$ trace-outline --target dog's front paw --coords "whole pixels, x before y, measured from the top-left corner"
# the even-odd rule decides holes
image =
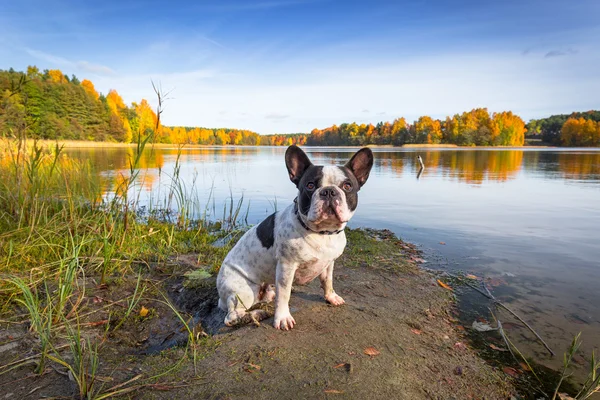
[[[296,323],[294,319],[290,313],[289,314],[289,310],[287,313],[279,315],[276,312],[274,319],[274,326],[276,329],[289,330],[293,328]]]
[[[335,293],[331,293],[331,294],[325,296],[325,300],[329,303],[336,306],[340,305],[345,304],[345,302],[343,298]]]

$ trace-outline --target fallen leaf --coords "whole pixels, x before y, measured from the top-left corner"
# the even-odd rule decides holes
[[[156,390],[163,391],[168,391],[173,389],[173,387],[171,386],[160,384],[152,384],[148,386]]]
[[[372,357],[379,355],[381,353],[376,348],[372,347],[368,347],[364,349],[364,354],[368,355]]]
[[[493,345],[495,344],[490,344],[489,346],[491,349],[503,352],[509,351],[505,348],[503,348]]]
[[[247,372],[252,372],[259,371],[261,370],[261,366],[251,363],[247,362],[245,368],[243,369]]]
[[[476,276],[471,274],[467,274],[466,277],[466,278],[475,280],[480,279]]]
[[[324,390],[324,393],[333,394],[343,394],[344,392],[339,390],[331,389],[328,389]]]
[[[559,393],[558,395],[560,399],[561,400],[576,400],[576,399],[572,397],[565,393]]]
[[[149,311],[146,307],[142,306],[139,313],[140,317],[145,317],[147,316]]]
[[[581,365],[585,365],[587,364],[586,360],[582,357],[578,355],[574,355],[573,357],[573,361],[578,364]]]
[[[92,327],[100,326],[105,325],[110,321],[106,320],[101,320],[99,321],[91,322],[84,325],[86,325]]]
[[[411,332],[417,335],[421,335],[422,331],[418,329],[413,329],[415,328],[411,329]]]
[[[333,367],[335,369],[342,367],[346,365],[346,363],[341,363]]]
[[[526,363],[522,362],[519,364],[524,371],[531,371],[530,367],[526,364]]]
[[[520,328],[520,325],[512,322],[503,322],[502,325],[504,330],[511,329],[515,329]]]
[[[449,286],[440,280],[438,279],[437,281],[440,286],[448,290],[452,291],[453,289]]]
[[[505,373],[513,377],[518,377],[519,374],[518,374],[517,370],[511,367],[504,367],[503,370]]]
[[[488,278],[487,282],[490,286],[495,287],[502,285],[507,285],[506,281],[502,280],[504,279],[496,278]]]
[[[460,342],[456,342],[454,345],[454,348],[457,349],[462,350],[466,350],[467,348],[467,347],[464,343]]]

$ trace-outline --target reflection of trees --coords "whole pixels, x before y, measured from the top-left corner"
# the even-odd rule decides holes
[[[378,169],[387,172],[391,172],[399,175],[402,173],[404,165],[404,160],[399,157],[394,157],[392,158],[388,158],[381,160],[381,162],[376,165]]]
[[[97,172],[101,173],[106,172],[110,174],[102,174],[101,182],[103,194],[109,191],[119,191],[123,185],[123,178],[129,176],[130,168],[130,163],[134,161],[135,149],[131,147],[125,148],[84,148],[66,149],[65,153],[70,157],[83,160],[88,160]],[[165,154],[162,150],[149,148],[145,150],[140,158],[138,167],[141,171],[137,181],[147,190],[151,190],[158,176],[158,170],[163,167]]]
[[[521,167],[523,158],[523,151],[468,151],[444,152],[443,157],[448,164],[445,174],[446,175],[471,184],[480,184],[486,180],[497,181],[505,181],[514,178],[517,174]]]
[[[598,153],[558,153],[558,169],[566,179],[600,179],[600,152]]]

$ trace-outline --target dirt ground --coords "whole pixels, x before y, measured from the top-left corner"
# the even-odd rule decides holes
[[[191,282],[183,278],[183,270],[195,268],[193,255],[180,256],[175,270],[155,269],[146,278],[157,290],[164,289],[192,328],[199,339],[195,345],[186,345],[188,334],[180,321],[153,290],[148,290],[140,304],[150,310],[148,316],[129,319],[120,329],[111,332],[112,323],[93,325],[110,319],[107,311],[98,311],[88,323],[87,336],[101,340],[99,376],[95,382],[96,395],[120,391],[121,398],[166,399],[205,398],[209,399],[332,398],[377,399],[510,399],[514,391],[508,375],[486,363],[471,349],[457,323],[453,308],[452,292],[439,286],[431,274],[418,269],[419,256],[414,247],[398,240],[388,231],[349,231],[349,247],[335,266],[334,287],[347,303],[339,308],[324,303],[318,281],[303,287],[294,287],[290,305],[298,327],[286,332],[273,329],[271,317],[260,324],[233,329],[222,326],[223,314],[216,306],[217,298],[213,277]],[[0,374],[0,398],[29,399],[56,397],[70,398],[77,393],[75,384],[59,365],[50,365],[42,376],[33,374],[34,365],[28,364]],[[22,325],[9,324],[0,331],[0,365],[31,355],[37,343]],[[131,293],[132,287],[122,282],[113,287],[90,290],[89,298],[100,298],[105,305]]]

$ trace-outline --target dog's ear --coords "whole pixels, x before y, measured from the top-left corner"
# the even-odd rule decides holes
[[[347,168],[352,171],[358,181],[361,188],[365,183],[369,177],[370,171],[373,165],[373,154],[371,149],[365,147],[356,152],[350,160],[345,166]]]
[[[297,187],[304,173],[312,164],[309,159],[307,155],[299,147],[295,145],[290,145],[286,151],[285,156],[285,161],[289,176],[291,180]]]

